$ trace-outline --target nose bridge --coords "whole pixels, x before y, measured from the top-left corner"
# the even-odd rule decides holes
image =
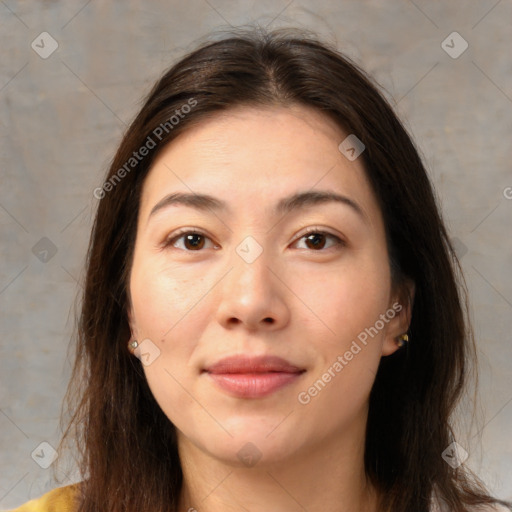
[[[219,318],[221,322],[231,322],[235,319],[252,327],[264,322],[268,323],[270,318],[273,324],[281,324],[287,316],[287,308],[279,285],[280,281],[274,274],[275,263],[271,257],[272,249],[265,248],[252,236],[246,236],[234,249],[229,262],[230,271],[226,276],[220,291]]]
[[[268,247],[264,248],[264,246],[254,236],[248,235],[236,246],[232,256],[231,261],[233,267],[231,281],[236,287],[246,295],[268,293],[269,288],[273,287],[275,284],[270,267],[272,263],[269,256],[271,251]]]

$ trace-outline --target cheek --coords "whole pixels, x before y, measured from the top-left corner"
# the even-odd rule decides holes
[[[160,270],[156,264],[149,263],[141,267],[134,267],[131,278],[131,289],[133,309],[138,332],[141,339],[149,338],[157,347],[158,355],[150,364],[143,367],[148,384],[155,399],[168,418],[180,428],[184,420],[180,411],[189,411],[194,404],[187,389],[192,389],[195,375],[188,364],[194,349],[194,341],[197,337],[197,316],[201,310],[198,306],[194,307],[205,293],[201,288],[205,284],[200,280],[193,280],[178,271],[171,272]]]
[[[322,334],[322,338],[339,346],[349,344],[358,334],[374,324],[381,314],[385,313],[388,303],[390,286],[389,275],[384,265],[373,259],[363,260],[354,258],[353,262],[345,261],[336,268],[332,268],[328,273],[323,269],[304,271],[302,279],[295,279],[293,289],[298,298],[306,305],[304,322],[311,328],[315,330],[317,325]]]
[[[207,431],[213,427],[194,397],[198,394],[194,391],[194,385],[196,378],[192,376],[184,361],[186,356],[180,354],[180,348],[173,347],[173,352],[168,354],[169,348],[164,349],[161,356],[150,365],[143,368],[149,388],[160,409],[178,430],[190,433],[196,431],[195,437],[201,437],[201,432]]]
[[[316,315],[307,313],[310,337],[316,340],[315,347],[319,363],[306,381],[298,402],[298,410],[305,414],[304,421],[311,422],[311,427],[326,433],[343,425],[347,426],[367,405],[368,397],[372,387],[381,357],[381,330],[375,336],[370,329],[388,309],[389,277],[380,264],[361,264],[356,268],[348,269],[315,279],[313,274],[303,281],[297,294],[303,293],[304,300]]]
[[[206,286],[203,280],[193,279],[178,272],[161,271],[155,264],[148,264],[143,267],[134,267],[131,278],[131,291],[133,310],[138,335],[141,340],[148,339],[154,343],[158,355],[150,364],[143,367],[151,391],[161,408],[171,420],[175,420],[176,411],[187,410],[191,405],[189,396],[183,389],[190,389],[195,376],[189,365],[195,346],[195,340],[199,338],[201,307],[201,298],[206,292],[201,288]]]
[[[193,322],[198,310],[196,306],[208,290],[208,285],[207,281],[184,272],[179,269],[159,268],[158,262],[150,262],[142,267],[134,267],[131,278],[131,294],[137,327],[145,337],[161,339],[169,337],[173,331],[179,330],[182,325]]]

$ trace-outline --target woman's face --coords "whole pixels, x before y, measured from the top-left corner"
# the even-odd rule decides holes
[[[337,147],[347,137],[332,120],[305,106],[289,108],[240,108],[221,114],[181,134],[161,152],[146,178],[142,193],[130,287],[131,302],[130,321],[148,383],[159,405],[177,429],[179,441],[217,458],[239,464],[258,459],[260,464],[282,460],[292,454],[304,453],[341,436],[364,435],[368,398],[381,357],[396,350],[394,338],[408,329],[407,310],[392,293],[383,219],[359,158],[349,159]],[[239,368],[235,364],[212,367],[222,359],[233,356],[245,357],[276,356],[288,362],[288,368],[263,364]],[[187,203],[168,200],[173,194],[198,195]],[[326,200],[322,194],[338,194],[342,200]],[[290,200],[298,194],[314,194]]]

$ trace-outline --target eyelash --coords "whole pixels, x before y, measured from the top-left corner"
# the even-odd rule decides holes
[[[328,249],[338,249],[345,246],[347,244],[341,239],[335,235],[326,231],[314,227],[300,236],[294,243],[295,243],[312,234],[321,234],[334,239],[336,246],[332,246],[326,249],[317,250],[311,249],[309,250],[313,252],[325,252],[330,250]],[[179,231],[172,236],[167,238],[162,245],[163,249],[170,247],[178,240],[186,235],[192,234],[199,235],[211,240],[208,236],[200,230],[186,228],[185,230]],[[185,249],[178,249],[187,252],[202,252],[202,249],[196,251]]]

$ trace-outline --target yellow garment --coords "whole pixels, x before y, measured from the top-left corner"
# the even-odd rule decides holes
[[[56,488],[40,497],[29,501],[17,508],[4,512],[75,512],[76,508],[75,500],[80,483],[76,483],[67,486]],[[474,512],[509,512],[509,509],[498,505],[494,507],[490,505],[482,508],[475,508]],[[432,512],[448,511],[444,508],[440,509],[438,504],[434,501]]]
[[[79,484],[73,484],[57,488],[56,488],[38,498],[33,499],[25,503],[19,507],[7,512],[74,512],[76,508],[75,498],[77,494]]]

